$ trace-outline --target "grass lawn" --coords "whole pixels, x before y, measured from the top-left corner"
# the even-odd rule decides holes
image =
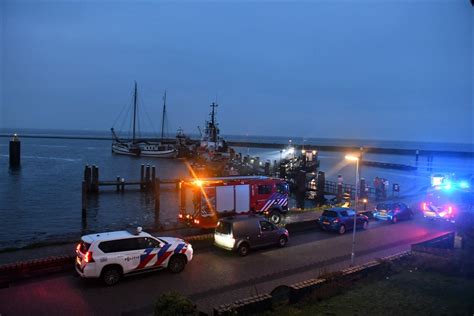
[[[436,273],[407,270],[379,281],[366,282],[356,285],[346,292],[320,302],[308,300],[301,303],[284,307],[266,315],[390,315],[395,315],[399,316],[408,315],[474,315],[474,280],[446,276]]]

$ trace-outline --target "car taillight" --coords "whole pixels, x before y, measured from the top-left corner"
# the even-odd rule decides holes
[[[427,203],[426,202],[422,204],[422,207],[423,211],[427,211]]]
[[[79,252],[80,250],[81,244],[79,243],[76,247],[76,252]]]
[[[92,256],[93,253],[89,251],[85,254],[84,261],[87,263],[94,262],[94,260]]]
[[[338,223],[339,221],[338,217],[337,219],[336,217],[333,221],[333,223]]]

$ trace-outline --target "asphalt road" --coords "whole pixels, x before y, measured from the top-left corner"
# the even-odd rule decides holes
[[[195,251],[195,257],[181,274],[175,275],[164,270],[154,273],[127,278],[114,287],[106,287],[96,280],[84,280],[69,274],[58,274],[11,284],[9,288],[0,289],[0,315],[98,315],[145,314],[151,311],[154,299],[163,293],[173,290],[188,296],[196,302],[201,310],[209,313],[213,307],[263,291],[268,291],[280,284],[289,284],[309,278],[317,276],[319,272],[347,266],[350,255],[352,237],[350,231],[343,236],[321,231],[315,230],[290,236],[290,243],[283,249],[272,247],[255,251],[243,258],[229,252],[211,247]],[[430,223],[418,218],[412,221],[400,222],[395,225],[383,222],[371,222],[368,231],[357,231],[356,244],[356,263],[362,264],[375,258],[408,249],[412,243],[435,237],[449,230],[450,226],[443,223]]]

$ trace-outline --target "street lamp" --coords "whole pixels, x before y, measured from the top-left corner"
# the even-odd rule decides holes
[[[354,254],[355,244],[356,224],[357,209],[358,201],[358,192],[359,172],[358,174],[359,168],[359,157],[358,157],[351,155],[346,155],[345,158],[347,160],[356,162],[356,173],[355,194],[355,209],[353,221],[353,232],[352,241],[351,262],[351,266],[353,266],[354,265],[355,253]]]

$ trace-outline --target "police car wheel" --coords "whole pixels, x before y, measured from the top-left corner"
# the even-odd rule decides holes
[[[176,256],[171,257],[169,262],[168,265],[168,269],[173,273],[178,273],[184,270],[186,263],[185,259],[181,256]]]
[[[343,225],[341,225],[338,231],[339,234],[342,235],[346,232],[345,226]]]
[[[275,211],[276,212],[272,212],[270,216],[270,221],[274,223],[275,224],[279,224],[281,221],[281,214],[279,214],[279,213]]]
[[[249,251],[249,247],[248,245],[244,243],[239,246],[238,251],[239,255],[242,256],[242,257],[247,255]]]
[[[288,240],[286,236],[280,236],[278,243],[279,248],[280,247],[284,247],[287,244]]]
[[[110,268],[105,268],[101,276],[102,280],[106,285],[111,286],[117,284],[120,280],[121,276],[121,272],[119,268],[115,267],[108,267]]]

